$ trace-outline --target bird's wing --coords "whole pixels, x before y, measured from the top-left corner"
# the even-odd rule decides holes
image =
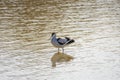
[[[57,40],[59,44],[63,45],[64,44],[67,42],[67,39],[58,38]]]

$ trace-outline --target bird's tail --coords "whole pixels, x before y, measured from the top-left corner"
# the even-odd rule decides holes
[[[73,39],[71,40],[66,44],[70,44],[76,41],[73,40]]]

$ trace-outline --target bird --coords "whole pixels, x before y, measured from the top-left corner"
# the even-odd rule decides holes
[[[51,36],[51,42],[54,47],[58,48],[58,54],[59,52],[59,48],[62,48],[62,53],[64,53],[64,47],[76,41],[73,39],[68,38],[70,37],[58,38],[56,37],[56,33],[53,32]]]

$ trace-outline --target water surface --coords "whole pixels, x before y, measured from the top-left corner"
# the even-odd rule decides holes
[[[120,80],[120,2],[117,0],[44,0],[46,1],[38,0],[31,1],[29,0],[1,0],[0,3],[0,60],[0,80],[57,80]],[[54,68],[51,67],[51,63],[50,59],[58,50],[52,46],[49,39],[52,32],[56,32],[58,37],[63,37],[67,36],[75,39],[75,43],[72,44],[65,48],[65,53],[71,55],[75,59],[69,62],[57,63],[57,66]]]

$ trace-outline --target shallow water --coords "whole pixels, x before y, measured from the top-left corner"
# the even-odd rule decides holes
[[[1,0],[0,3],[0,46],[0,80],[57,80],[120,80],[120,1],[116,0],[59,0],[48,0],[42,1],[36,0],[32,1],[26,0]],[[53,68],[51,65],[51,58],[58,50],[52,46],[49,39],[52,32],[56,32],[58,37],[62,37],[67,36],[75,39],[75,43],[70,45],[65,48],[65,53],[74,57],[73,61],[67,62],[63,62],[57,63],[56,67]]]

